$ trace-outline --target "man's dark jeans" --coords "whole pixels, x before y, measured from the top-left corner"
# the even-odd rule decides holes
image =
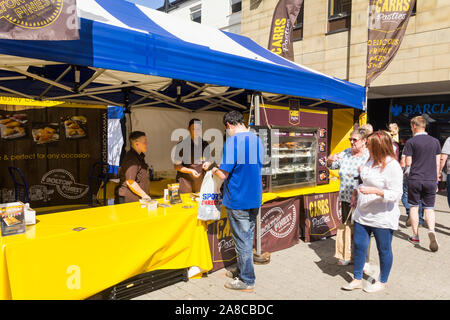
[[[253,254],[254,232],[256,221],[256,219],[259,209],[237,210],[226,208],[227,213],[232,233],[232,236],[235,243],[237,254],[237,259],[240,279],[248,285],[254,285],[255,281],[255,277],[253,261]]]

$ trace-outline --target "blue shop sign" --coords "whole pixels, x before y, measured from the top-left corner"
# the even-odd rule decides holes
[[[392,105],[390,109],[394,117],[398,116],[402,113],[406,113],[407,115],[436,114],[434,115],[448,114],[450,111],[450,107],[443,103],[437,103],[433,104],[417,104],[413,105],[409,104],[403,105],[397,105],[399,104]]]

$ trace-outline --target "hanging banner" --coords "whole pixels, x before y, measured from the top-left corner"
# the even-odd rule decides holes
[[[302,217],[302,228],[304,231],[305,242],[309,242],[319,240],[326,237],[336,235],[337,227],[341,222],[341,214],[340,203],[338,199],[339,192],[332,193],[318,194],[304,196],[304,217]]]
[[[299,222],[300,200],[299,198],[292,198],[282,201],[276,201],[264,204],[261,208],[261,248],[263,252],[273,252],[288,248],[298,243],[300,236]]]
[[[388,0],[370,0],[369,11],[368,49],[367,56],[367,66],[365,87],[369,87],[371,82],[377,78],[387,67],[396,55],[405,34],[408,22],[416,0],[400,0],[396,1]]]
[[[303,0],[279,0],[274,12],[271,25],[271,29],[269,39],[268,49],[274,53],[279,55],[292,61],[294,61],[294,56],[292,38],[293,27],[303,4]]]
[[[0,39],[31,40],[79,40],[76,0],[6,0],[0,2]]]

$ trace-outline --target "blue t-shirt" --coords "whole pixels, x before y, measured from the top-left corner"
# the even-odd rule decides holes
[[[262,166],[264,159],[264,147],[262,142],[258,136],[251,132],[240,132],[227,139],[224,148],[220,169],[229,173],[228,177],[224,182],[223,201],[223,205],[229,209],[240,210],[259,208],[262,203]]]

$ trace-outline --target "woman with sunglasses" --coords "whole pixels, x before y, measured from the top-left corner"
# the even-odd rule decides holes
[[[371,159],[361,168],[361,174],[362,183],[357,190],[357,205],[353,216],[354,224],[354,280],[341,288],[348,290],[361,289],[363,270],[366,258],[366,254],[372,232],[375,238],[380,260],[380,278],[373,285],[363,290],[367,292],[377,292],[384,289],[393,263],[392,244],[393,231],[398,229],[398,224],[400,213],[398,205],[402,195],[403,173],[399,163],[396,159],[392,145],[392,139],[390,133],[383,131],[378,131],[368,137],[368,147]]]
[[[358,168],[364,165],[369,158],[369,153],[366,147],[366,131],[363,129],[355,129],[350,135],[351,148],[346,149],[338,154],[330,155],[327,160],[327,164],[332,170],[339,169],[340,184],[339,201],[341,202],[342,220],[343,224],[346,221],[350,211],[353,191],[358,185],[359,172]],[[347,265],[352,261],[339,259],[338,265]],[[335,256],[338,256],[337,252]]]

